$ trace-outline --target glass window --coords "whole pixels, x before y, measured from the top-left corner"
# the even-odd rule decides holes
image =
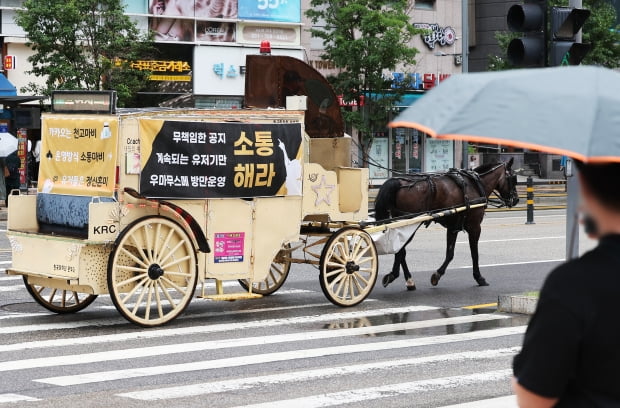
[[[433,10],[435,6],[435,0],[415,0],[414,6],[415,8],[420,9]]]

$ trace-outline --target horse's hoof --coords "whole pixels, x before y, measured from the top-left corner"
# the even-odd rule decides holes
[[[416,286],[413,280],[411,279],[409,280],[407,280],[406,285],[408,291],[412,291],[416,290]]]
[[[481,277],[476,279],[475,279],[479,286],[489,286],[489,283],[484,279],[486,278]]]
[[[384,276],[382,281],[383,287],[386,287],[396,279],[393,274],[388,274]]]
[[[438,283],[441,277],[439,274],[435,273],[433,273],[431,277],[431,282],[432,286],[437,286]]]

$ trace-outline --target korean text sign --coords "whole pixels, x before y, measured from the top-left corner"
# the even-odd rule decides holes
[[[167,198],[210,198],[297,195],[301,194],[301,125],[296,123],[279,124],[217,123],[152,119],[142,119],[140,123],[140,193],[148,197]]]
[[[42,144],[38,185],[38,191],[48,193],[68,194],[94,196],[110,196],[114,194],[118,131],[118,120],[115,116],[87,115],[78,117],[74,116],[44,117],[42,124]]]

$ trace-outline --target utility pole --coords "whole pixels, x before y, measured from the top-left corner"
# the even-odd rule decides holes
[[[469,39],[469,0],[461,0],[462,4],[462,32],[461,36],[462,58],[462,63],[461,65],[463,75],[468,72]],[[469,161],[468,158],[468,149],[469,143],[466,141],[462,141],[462,168],[467,170]]]
[[[567,186],[566,239],[566,259],[569,260],[579,256],[579,215],[578,211],[579,203],[579,187],[577,177],[577,171],[576,166],[572,165],[572,160],[568,159],[566,166],[570,166],[570,176],[567,172],[566,188]],[[582,8],[582,0],[569,0],[569,7]],[[576,41],[581,43],[582,37],[582,33],[580,29],[576,36]]]

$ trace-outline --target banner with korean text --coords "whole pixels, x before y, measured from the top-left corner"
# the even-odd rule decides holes
[[[118,120],[116,116],[90,115],[78,116],[45,116],[42,121],[42,146],[40,156],[39,180],[37,186],[39,192],[50,193],[93,196],[112,196],[115,188],[115,183],[118,130]]]
[[[148,197],[159,198],[211,198],[289,195],[301,195],[301,178],[302,136],[301,125],[297,123],[213,123],[193,121],[180,121],[157,119],[140,119],[140,193]]]

